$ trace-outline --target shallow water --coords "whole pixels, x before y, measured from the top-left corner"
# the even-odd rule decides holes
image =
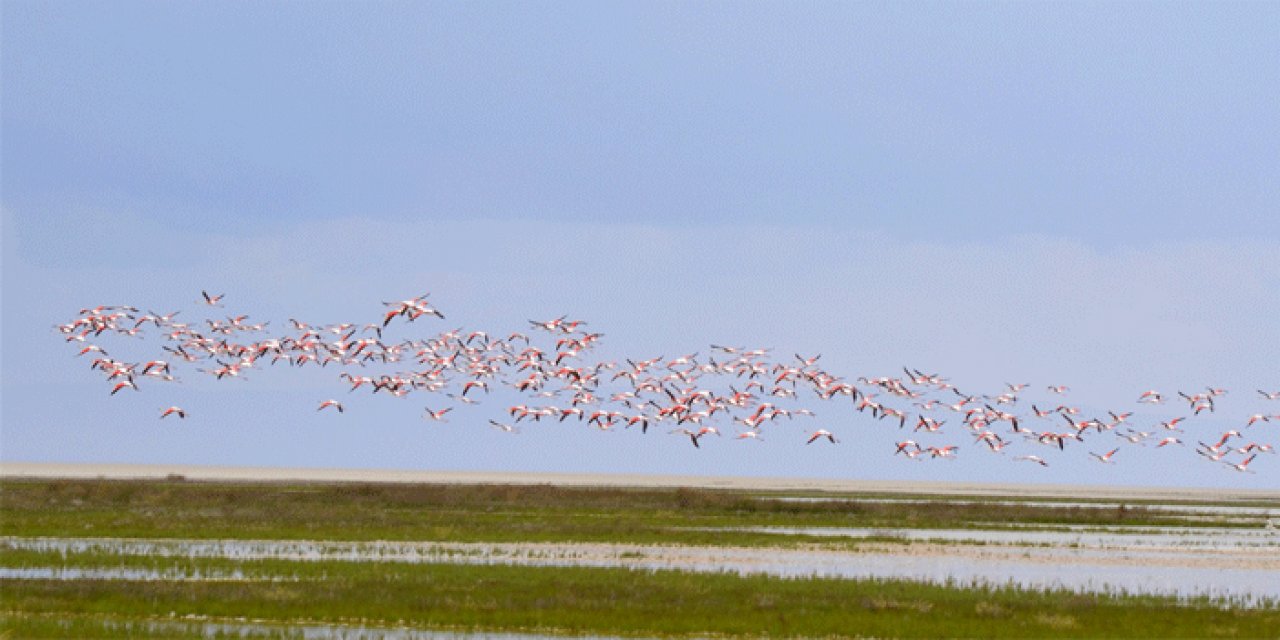
[[[79,554],[88,552],[123,556],[368,562],[497,564],[539,566],[586,566],[846,578],[903,578],[936,583],[1014,585],[1030,588],[1063,588],[1075,591],[1218,597],[1246,606],[1264,600],[1280,601],[1280,536],[1244,534],[1237,530],[1216,530],[1227,537],[1214,540],[1210,532],[1191,530],[1151,533],[931,530],[824,529],[762,529],[758,531],[863,537],[891,535],[920,542],[908,545],[874,544],[863,550],[796,549],[588,543],[476,543],[105,539],[83,538],[0,538],[0,548]],[[27,574],[0,571],[0,578],[109,579],[241,579],[244,574],[193,578],[189,572],[155,572],[139,578],[129,569],[94,569],[79,575],[66,568],[49,573]],[[995,534],[1004,544],[959,544],[955,541],[991,540]],[[1022,546],[1030,540],[1052,546]]]
[[[1243,506],[1226,504],[1216,505],[1192,504],[1136,504],[1129,502],[1079,502],[1016,500],[937,500],[913,498],[875,498],[824,496],[759,496],[758,499],[785,502],[824,503],[844,502],[890,504],[926,504],[943,503],[950,505],[978,505],[1019,506],[1043,508],[1071,508],[1113,510],[1122,507],[1174,514],[1180,513],[1203,516],[1250,516],[1257,519],[1280,518],[1280,507]]]
[[[1061,525],[1051,531],[1039,530],[844,528],[836,527],[763,527],[716,529],[722,531],[753,532],[775,534],[858,538],[889,537],[906,540],[1065,547],[1071,548],[1129,549],[1136,548],[1163,548],[1181,550],[1219,550],[1272,549],[1280,552],[1280,530],[1200,527],[1163,527],[1147,526],[1101,527],[1090,525]]]
[[[28,579],[69,581],[74,580],[117,580],[140,581],[241,581],[249,579],[241,570],[224,571],[196,570],[189,571],[176,569],[160,570],[125,567],[92,568],[72,567],[24,567],[18,568],[0,567],[0,579]],[[288,578],[273,576],[269,578],[252,578],[276,581],[288,580]]]
[[[198,636],[209,638],[241,638],[247,640],[259,638],[286,638],[300,640],[545,640],[559,636],[535,634],[447,631],[428,631],[394,627],[374,627],[358,625],[302,624],[283,625],[258,622],[236,622],[203,620],[193,617],[167,620],[121,621],[107,619],[93,622],[105,630],[150,636],[168,635],[185,637]],[[610,637],[590,636],[594,640],[603,640]]]

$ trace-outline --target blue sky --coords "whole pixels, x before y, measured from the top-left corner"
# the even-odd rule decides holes
[[[1253,413],[1253,388],[1280,388],[1280,210],[1280,64],[1274,54],[1280,6],[1261,3],[135,3],[43,3],[18,0],[2,4],[0,198],[3,209],[3,459],[707,473],[1099,482],[1277,485],[1276,466],[1245,478],[1175,458],[1106,470],[1071,464],[1041,475],[1011,464],[904,465],[870,446],[814,452],[786,447],[691,452],[677,442],[534,433],[508,439],[460,419],[433,433],[410,411],[373,403],[347,423],[317,422],[313,402],[336,391],[326,379],[268,375],[231,390],[191,380],[182,390],[207,418],[176,426],[153,419],[168,398],[110,399],[49,328],[84,306],[115,302],[190,309],[200,289],[226,290],[230,307],[279,324],[292,314],[333,322],[376,316],[380,301],[433,290],[436,302],[467,326],[513,329],[526,318],[572,314],[590,319],[618,354],[690,352],[720,340],[826,354],[831,367],[855,375],[892,374],[905,364],[936,370],[985,391],[1012,380],[1068,384],[1094,406],[1124,408],[1140,391],[1224,385],[1238,391],[1231,415]],[[878,427],[838,413],[850,435]]]

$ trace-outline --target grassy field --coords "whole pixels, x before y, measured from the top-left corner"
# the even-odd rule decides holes
[[[875,636],[894,637],[1146,637],[1273,636],[1280,627],[1280,610],[1225,610],[1207,605],[1173,605],[1168,599],[936,586],[902,581],[803,579],[620,569],[446,565],[380,565],[334,562],[319,564],[275,561],[247,563],[249,579],[221,582],[143,581],[10,581],[3,583],[3,599],[8,612],[2,624],[17,635],[36,635],[54,615],[88,621],[161,618],[197,614],[223,620],[245,618],[267,622],[330,622],[460,629],[505,630],[532,633],[682,636],[687,635]],[[288,575],[292,581],[276,582],[260,579],[267,575]]]
[[[250,484],[87,480],[21,481],[0,482],[0,535],[369,540],[528,541],[594,541],[654,543],[723,544],[727,534],[699,529],[746,527],[998,528],[1008,525],[1166,525],[1203,526],[1212,522],[1139,506],[1107,508],[978,503],[958,505],[943,498],[928,505],[874,501],[788,502],[737,491],[674,489],[571,488],[550,486],[359,484]],[[838,544],[828,539],[755,534],[734,536],[734,544],[760,545],[811,542]]]
[[[1278,608],[1230,608],[1216,602],[1118,594],[1098,595],[965,585],[931,585],[901,580],[805,578],[596,567],[524,566],[130,555],[87,551],[41,551],[1,545],[0,568],[155,572],[145,579],[0,579],[0,637],[210,637],[209,624],[225,624],[227,637],[296,637],[296,624],[319,624],[494,631],[540,634],[648,636],[1115,637],[1277,637],[1280,621]],[[707,545],[814,545],[838,549],[858,542],[791,536],[704,531],[703,527],[814,526],[917,528],[991,528],[1016,523],[1040,525],[1198,525],[1204,522],[1148,509],[948,503],[945,499],[927,505],[871,501],[783,502],[739,491],[474,485],[204,483],[176,481],[0,481],[0,536],[52,537],[475,542],[614,542]]]

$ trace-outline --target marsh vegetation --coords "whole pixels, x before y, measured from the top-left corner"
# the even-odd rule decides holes
[[[1208,521],[1204,510],[1126,506],[915,497],[909,501],[854,495],[799,501],[741,491],[473,485],[203,483],[171,481],[4,481],[0,486],[0,628],[13,637],[412,637],[411,629],[498,632],[528,635],[650,636],[825,636],[1142,637],[1267,636],[1280,622],[1275,600],[1154,595],[1121,589],[1030,588],[970,579],[925,581],[822,573],[835,567],[869,565],[880,555],[913,549],[932,558],[1071,553],[1042,542],[1008,540],[1017,531],[1139,532],[1150,526],[1263,541],[1248,553],[1275,554],[1261,516]],[[1207,567],[1223,568],[1221,549],[1200,549]],[[829,535],[842,529],[867,533],[853,538]],[[1275,505],[1251,505],[1264,515]]]

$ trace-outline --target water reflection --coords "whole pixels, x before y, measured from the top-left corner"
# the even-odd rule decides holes
[[[874,543],[852,549],[720,547],[591,543],[479,543],[110,539],[88,538],[0,538],[0,548],[58,553],[64,558],[85,553],[156,558],[258,560],[501,564],[535,566],[583,566],[849,578],[902,578],[939,583],[1013,585],[1030,588],[1064,588],[1076,591],[1218,597],[1243,605],[1280,600],[1280,536],[1259,530],[1184,528],[1148,529],[1135,533],[1091,530],[1027,531],[797,528],[732,529],[743,536],[755,532],[859,537],[872,539],[897,538],[912,544]],[[225,574],[178,569],[139,574],[132,569],[10,569],[0,573],[0,578],[109,579],[294,579],[260,572],[266,569],[249,564]],[[38,570],[52,573],[19,573]]]
[[[167,620],[123,621],[107,619],[92,621],[92,625],[111,635],[153,637],[170,637],[237,638],[246,640],[286,638],[292,640],[544,640],[561,637],[541,634],[421,630],[396,627],[376,627],[361,625],[319,624],[297,624],[281,625],[262,622],[235,622],[203,620],[191,616],[181,619]],[[65,621],[64,625],[68,631],[81,631],[85,621]],[[614,640],[606,636],[588,636],[596,640]]]

